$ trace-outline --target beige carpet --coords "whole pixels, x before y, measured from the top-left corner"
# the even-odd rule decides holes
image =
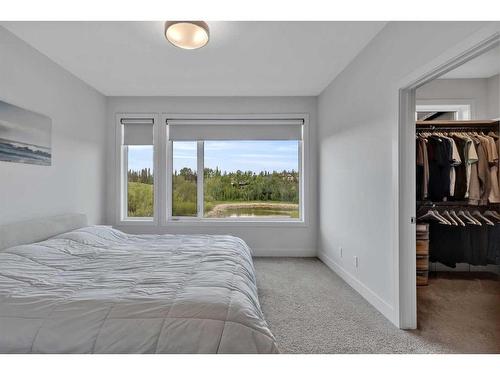
[[[428,286],[418,288],[418,327],[417,334],[452,350],[461,353],[500,353],[500,283],[496,275],[485,273],[467,273],[441,272],[431,277]]]
[[[319,260],[315,258],[255,258],[255,263],[261,306],[282,353],[440,353],[463,352],[464,346],[457,343],[458,339],[450,337],[450,326],[454,332],[461,332],[461,340],[469,340],[468,348],[475,348],[475,324],[463,325],[456,331],[453,323],[437,328],[421,322],[422,330],[404,331],[395,327],[356,292]],[[493,299],[495,293],[488,288],[480,290],[483,300],[488,299],[487,295]],[[488,317],[481,316],[487,326],[495,326]],[[494,335],[490,335],[483,342],[488,348]],[[443,332],[436,336],[436,331]],[[481,346],[485,352],[490,351]],[[478,305],[472,302],[469,306]],[[464,288],[460,285],[456,290]],[[444,319],[450,319],[452,314]],[[494,304],[493,300],[487,304]]]

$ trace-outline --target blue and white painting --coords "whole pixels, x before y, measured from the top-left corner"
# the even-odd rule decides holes
[[[51,131],[52,123],[49,117],[0,101],[0,161],[12,162],[50,166],[51,164]]]

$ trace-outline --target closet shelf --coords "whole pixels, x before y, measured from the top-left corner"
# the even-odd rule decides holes
[[[441,201],[437,202],[429,201],[416,201],[417,206],[423,206],[428,207],[437,206],[435,207],[444,206],[460,206],[474,208],[483,208],[500,206],[500,203],[489,203],[486,205],[476,206],[478,205],[472,205],[467,201]]]
[[[417,126],[420,125],[441,125],[446,126],[455,125],[459,126],[470,125],[498,125],[500,122],[500,120],[433,120],[429,121],[417,121]]]
[[[469,120],[465,121],[453,120],[432,120],[428,121],[416,121],[417,128],[429,126],[440,127],[451,127],[455,126],[459,127],[470,126],[485,126],[498,127],[500,123],[500,120]]]

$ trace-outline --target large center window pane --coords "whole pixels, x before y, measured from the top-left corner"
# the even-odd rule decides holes
[[[130,145],[126,147],[127,155],[127,217],[137,217],[152,218],[154,215],[154,186],[153,163],[153,145]]]
[[[286,218],[299,219],[299,214],[299,146],[299,141],[204,141],[204,218],[231,218],[248,217]]]
[[[173,141],[173,160],[172,191],[172,216],[197,216],[197,142]]]

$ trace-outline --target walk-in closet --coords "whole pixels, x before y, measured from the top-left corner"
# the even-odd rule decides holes
[[[419,330],[439,342],[460,344],[464,352],[498,352],[500,345],[500,237],[499,116],[498,104],[499,79],[498,70],[484,70],[485,57],[481,56],[462,67],[417,89],[416,140],[416,245],[417,315]],[[498,53],[498,47],[489,53]]]

